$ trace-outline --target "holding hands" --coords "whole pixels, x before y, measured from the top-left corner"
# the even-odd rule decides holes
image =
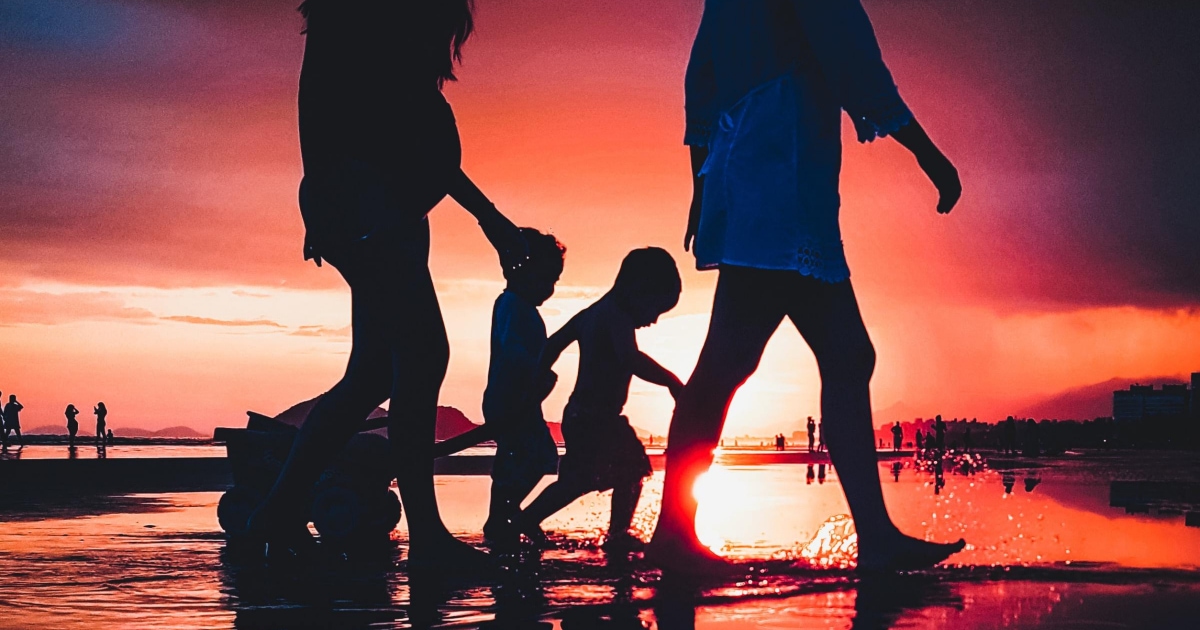
[[[528,247],[517,226],[500,212],[496,207],[460,168],[453,181],[448,194],[476,218],[485,236],[496,250],[503,268],[507,271],[519,268],[528,260]]]

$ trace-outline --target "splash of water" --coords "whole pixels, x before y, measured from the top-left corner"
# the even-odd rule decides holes
[[[849,569],[856,566],[858,549],[857,536],[852,518],[845,514],[832,516],[824,522],[809,541],[795,549],[780,551],[773,554],[772,559],[803,564],[815,569]]]

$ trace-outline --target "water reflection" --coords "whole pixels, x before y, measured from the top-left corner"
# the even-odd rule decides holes
[[[219,493],[183,493],[83,499],[51,507],[0,505],[0,521],[21,521],[0,529],[0,583],[5,584],[6,604],[22,611],[25,627],[81,627],[86,624],[126,628],[197,627],[416,627],[487,624],[493,628],[737,628],[768,618],[781,627],[1022,626],[1093,618],[1085,602],[1117,602],[1167,623],[1200,593],[1200,529],[1179,526],[1195,510],[1194,455],[1159,461],[1045,460],[1037,467],[1013,464],[998,472],[954,456],[935,462],[915,459],[881,464],[880,473],[892,477],[883,489],[891,513],[904,530],[939,540],[964,534],[973,546],[955,559],[965,564],[883,582],[862,582],[851,572],[857,543],[834,468],[824,467],[825,484],[814,483],[819,469],[789,465],[716,467],[698,487],[702,540],[744,564],[746,574],[735,580],[701,586],[670,584],[638,559],[611,563],[596,546],[607,520],[607,498],[593,493],[545,524],[557,533],[558,549],[506,558],[508,568],[496,582],[440,583],[409,575],[405,565],[406,534],[403,525],[383,552],[294,567],[269,567],[226,546],[214,518]],[[482,477],[439,478],[438,496],[449,528],[461,535],[474,536],[486,516],[488,480]],[[639,532],[648,535],[657,511],[662,478],[657,474],[649,483],[637,517]]]

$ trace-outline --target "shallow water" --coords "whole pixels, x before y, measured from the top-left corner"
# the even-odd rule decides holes
[[[815,467],[810,481],[804,464],[714,468],[696,490],[703,501],[698,528],[704,543],[746,563],[744,578],[684,591],[660,581],[658,573],[636,561],[611,565],[596,548],[607,522],[607,496],[590,495],[544,524],[556,533],[558,548],[518,563],[498,583],[412,584],[403,566],[407,535],[402,522],[393,548],[380,554],[300,567],[268,567],[228,551],[214,516],[219,492],[124,496],[78,506],[58,506],[34,520],[0,512],[0,585],[0,627],[375,627],[446,626],[663,628],[990,627],[1194,627],[1200,609],[1200,528],[1185,525],[1200,478],[1200,457],[1177,454],[1081,456],[1034,462],[992,460],[995,469],[959,474],[945,466],[940,484],[936,472],[904,461],[895,480],[891,465],[881,465],[886,500],[898,524],[908,533],[941,541],[965,536],[971,546],[943,568],[884,581],[860,583],[845,567],[853,562],[854,540],[835,470]],[[486,515],[487,477],[441,477],[437,488],[448,527],[473,541]],[[644,531],[652,526],[661,488],[661,472],[647,483],[637,522]]]

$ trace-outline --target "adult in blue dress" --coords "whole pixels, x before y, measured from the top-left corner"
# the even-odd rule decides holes
[[[791,320],[815,354],[822,380],[822,430],[857,527],[860,569],[904,569],[930,566],[963,548],[963,541],[948,545],[933,544],[902,534],[889,516],[881,494],[868,388],[876,357],[851,286],[838,223],[842,110],[850,114],[860,142],[890,136],[911,150],[940,193],[938,212],[949,213],[962,193],[957,171],[929,138],[902,99],[882,58],[870,21],[858,0],[706,0],[702,21],[693,46],[686,79],[687,144],[691,146],[695,190],[684,245],[694,248],[698,268],[719,270],[710,326],[699,361],[678,403],[670,431],[662,514],[647,555],[665,569],[721,571],[720,560],[698,542],[693,526],[697,504],[691,490],[697,476],[709,467],[734,392],[756,369],[767,342],[785,317]]]

